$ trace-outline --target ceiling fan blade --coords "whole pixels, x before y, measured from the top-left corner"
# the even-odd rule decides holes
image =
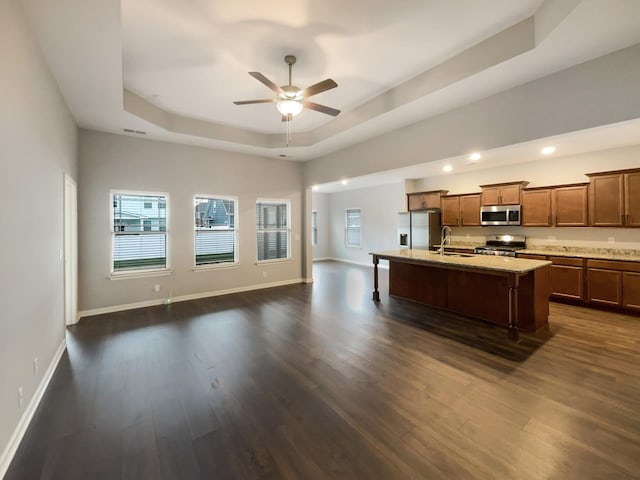
[[[333,116],[337,116],[341,111],[327,106],[307,101],[303,102],[304,107],[323,113]]]
[[[307,88],[303,90],[303,98],[307,98],[311,96],[331,89],[337,87],[337,83],[332,79],[326,79]]]
[[[235,104],[238,105],[254,104],[265,103],[273,103],[277,100],[275,99],[260,99],[258,100],[237,101],[232,102]]]
[[[259,72],[249,72],[249,74],[264,84],[275,92],[277,93],[281,93],[282,89],[277,85],[262,74]]]

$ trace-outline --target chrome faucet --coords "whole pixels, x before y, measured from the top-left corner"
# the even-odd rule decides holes
[[[444,254],[444,248],[447,240],[449,241],[449,245],[451,245],[451,228],[446,225],[442,227],[441,234],[441,240],[440,255],[443,256]]]

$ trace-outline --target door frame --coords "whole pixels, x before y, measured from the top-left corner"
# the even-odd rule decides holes
[[[64,224],[63,233],[63,255],[64,277],[64,314],[65,326],[77,323],[78,319],[78,279],[77,281],[78,273],[78,245],[77,241],[78,237],[77,220],[77,185],[74,179],[69,175],[64,173],[64,203],[63,220]]]

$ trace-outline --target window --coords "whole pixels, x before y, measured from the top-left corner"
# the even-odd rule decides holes
[[[345,242],[347,246],[359,247],[361,243],[361,231],[360,233],[361,220],[360,216],[361,214],[360,209],[347,209],[345,213],[345,222],[346,226],[345,233]]]
[[[257,257],[258,261],[281,259],[286,259],[290,258],[290,202],[283,200],[258,200],[256,204],[257,253]]]
[[[318,238],[317,217],[317,211],[312,211],[311,216],[311,241],[314,246],[318,245]]]
[[[237,248],[236,223],[237,199],[231,198],[197,196],[195,200],[195,266],[202,266],[237,262]]]
[[[158,207],[162,202],[166,207],[167,199],[166,194],[142,193],[112,192],[112,260],[112,273],[166,269],[168,265],[167,256],[167,210]]]

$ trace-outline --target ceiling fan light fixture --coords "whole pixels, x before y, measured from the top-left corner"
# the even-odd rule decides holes
[[[303,105],[301,101],[293,99],[279,99],[276,104],[276,107],[281,114],[285,116],[289,115],[294,116],[298,115],[303,109]]]

